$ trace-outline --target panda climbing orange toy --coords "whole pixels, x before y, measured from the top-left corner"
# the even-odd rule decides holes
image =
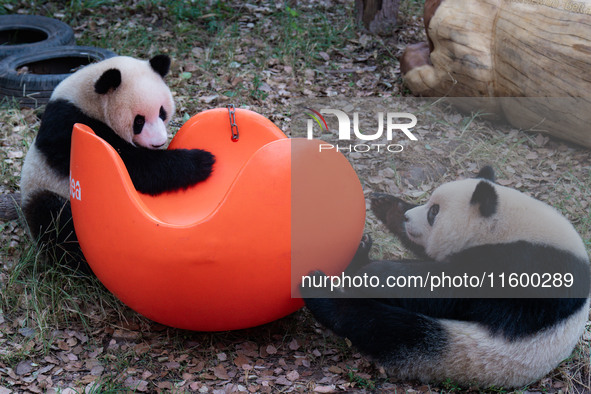
[[[268,119],[249,110],[237,109],[234,114],[238,129],[232,127],[228,108],[219,108],[197,114],[181,128],[169,146],[169,150],[198,148],[211,152],[216,158],[211,177],[186,189],[153,196],[136,191],[123,162],[115,150],[88,127],[79,124],[74,127],[71,158],[71,204],[76,232],[82,249],[92,269],[108,289],[131,308],[151,319],[167,325],[191,330],[212,331],[246,328],[269,322],[289,314],[303,306],[296,290],[302,276],[319,267],[332,274],[339,274],[350,261],[361,238],[365,219],[365,204],[361,185],[353,169],[343,155],[335,151],[319,151],[319,140],[289,139]]]
[[[352,258],[363,231],[365,206],[361,184],[346,159],[339,152],[319,151],[320,140],[288,139],[269,119],[248,110],[215,109],[198,114],[181,128],[166,151],[161,149],[166,140],[166,126],[174,111],[172,96],[163,79],[169,69],[171,59],[161,54],[148,61],[119,56],[85,67],[71,75],[56,88],[46,108],[39,133],[27,155],[21,180],[23,210],[31,233],[59,259],[74,268],[91,270],[124,303],[147,317],[166,325],[193,330],[227,330],[256,326],[284,316],[303,306],[297,287],[303,275],[316,268],[328,273],[340,273]]]
[[[135,187],[143,193],[154,194],[185,188],[207,178],[210,173],[215,158],[210,153],[201,149],[168,151],[160,149],[167,141],[166,126],[175,111],[171,93],[164,80],[170,66],[170,58],[165,55],[157,55],[148,61],[122,56],[118,56],[84,67],[63,80],[55,89],[45,109],[38,134],[27,154],[23,167],[21,182],[22,207],[31,235],[46,246],[51,257],[78,270],[89,271],[76,241],[68,200],[71,138],[74,123],[82,123],[92,127],[95,132],[116,149],[125,163]]]

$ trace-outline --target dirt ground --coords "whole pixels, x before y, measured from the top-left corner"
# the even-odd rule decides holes
[[[304,133],[297,120],[302,118],[302,105],[369,109],[379,105],[417,114],[416,141],[396,140],[405,148],[399,153],[366,154],[362,152],[344,152],[361,180],[365,194],[382,191],[414,202],[423,201],[440,183],[475,175],[482,165],[493,164],[500,184],[519,189],[560,209],[575,225],[590,249],[591,245],[591,215],[588,208],[591,189],[591,156],[587,150],[529,130],[519,130],[501,123],[492,123],[478,113],[462,113],[447,105],[422,106],[410,98],[399,71],[398,59],[407,44],[424,40],[420,2],[403,0],[397,28],[390,37],[374,37],[355,24],[353,1],[337,0],[183,2],[135,1],[125,5],[100,0],[74,2],[8,1],[4,12],[47,15],[65,21],[73,27],[79,44],[104,47],[120,54],[147,58],[157,53],[168,53],[174,61],[168,80],[178,109],[173,120],[180,125],[197,112],[231,103],[264,114],[289,135]],[[142,317],[119,302],[95,279],[82,277],[45,261],[28,238],[22,220],[0,221],[0,394],[15,392],[53,393],[152,392],[373,392],[438,393],[478,391],[449,381],[434,385],[391,379],[383,370],[357,351],[348,340],[339,338],[318,324],[305,309],[264,326],[231,332],[201,333],[165,327]],[[20,108],[12,102],[0,106],[0,194],[17,193],[22,161],[39,126],[42,109]],[[548,376],[517,392],[576,393],[591,392],[590,350],[591,330],[589,326],[572,356]],[[368,210],[365,229],[374,239],[373,257],[394,259],[409,255]],[[337,144],[335,134],[324,133],[321,138]],[[502,388],[489,388],[487,392],[508,392]]]

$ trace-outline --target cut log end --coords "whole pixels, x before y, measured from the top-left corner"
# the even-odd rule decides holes
[[[429,46],[427,42],[420,43],[408,45],[403,54],[400,60],[400,72],[404,75],[409,71],[415,68],[425,65],[431,65],[430,56],[430,51]]]

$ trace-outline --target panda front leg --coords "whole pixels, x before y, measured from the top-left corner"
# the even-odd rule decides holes
[[[406,233],[405,222],[406,222],[405,213],[411,209],[417,207],[417,205],[408,203],[394,196],[383,193],[372,193],[370,197],[371,201],[371,209],[378,219],[383,222],[390,232],[396,236],[403,244],[406,247],[418,256],[425,256],[424,247],[411,241]]]
[[[134,186],[139,192],[154,195],[160,194],[164,192],[185,189],[208,178],[211,174],[215,160],[214,156],[209,152],[197,149],[154,150],[136,147],[119,152],[126,166]]]
[[[92,272],[81,251],[74,229],[70,202],[56,193],[44,190],[34,193],[23,206],[23,212],[33,239],[41,244],[50,258],[79,272],[87,274]]]

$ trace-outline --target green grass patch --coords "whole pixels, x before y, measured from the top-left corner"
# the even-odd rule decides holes
[[[31,242],[23,242],[19,260],[8,272],[8,279],[0,295],[0,306],[9,320],[19,322],[20,328],[34,330],[36,338],[44,344],[44,352],[48,351],[52,341],[51,330],[73,326],[81,326],[89,333],[96,322],[104,321],[108,318],[123,314],[125,308],[95,277],[85,277],[67,267],[48,260],[41,249]]]
[[[356,388],[375,390],[376,386],[374,381],[371,379],[366,378],[359,375],[356,370],[352,369],[348,371],[347,375],[347,379],[352,383],[354,383]]]

